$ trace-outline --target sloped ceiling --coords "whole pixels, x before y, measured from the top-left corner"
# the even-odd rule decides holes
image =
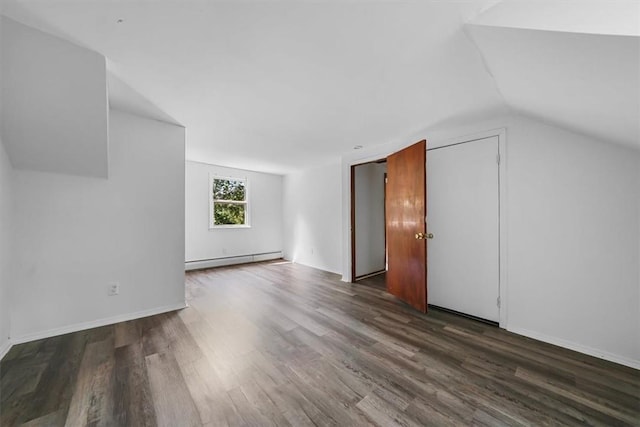
[[[587,134],[603,141],[614,142],[640,149],[640,38],[636,37],[570,33],[481,26],[472,26],[470,31],[480,48],[503,96],[510,106],[523,113],[580,133]]]
[[[104,54],[117,68],[121,80],[186,127],[187,158],[235,167],[283,173],[336,159],[356,145],[376,145],[453,116],[504,108],[504,103],[473,44],[462,29],[464,21],[495,1],[439,2],[303,2],[99,1],[8,1],[4,13],[22,22],[65,37]]]
[[[640,149],[640,2],[623,0],[578,2],[537,0],[528,2],[508,0],[493,7],[475,19],[468,29],[483,55],[501,93],[509,106],[521,112],[569,129],[592,136],[603,141],[617,143]]]
[[[108,177],[108,126],[105,58],[95,52],[0,16],[0,37],[2,56],[1,91],[0,100],[3,104],[1,137],[12,163],[15,168],[103,178]]]
[[[470,20],[473,24],[499,27],[529,29],[576,33],[628,36],[640,36],[640,2],[636,0],[503,0],[485,9]]]
[[[161,120],[174,121],[186,127],[187,158],[227,166],[282,173],[332,161],[359,145],[369,146],[405,138],[436,123],[514,110],[608,141],[640,148],[638,100],[640,93],[637,0],[551,1],[547,0],[383,1],[225,1],[7,0],[3,13],[17,20],[78,43],[105,55],[116,79],[110,101]]]
[[[110,107],[136,115],[181,126],[179,122],[160,109],[150,101],[118,77],[107,63],[107,83],[109,102]]]

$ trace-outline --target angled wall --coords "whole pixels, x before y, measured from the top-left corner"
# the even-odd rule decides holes
[[[3,123],[2,137],[14,168],[106,178],[108,173],[108,112],[105,58],[97,53],[21,24],[0,15],[2,22],[1,46],[4,58],[1,87]]]
[[[111,110],[110,118],[110,171],[108,180],[21,170],[15,170],[15,280],[12,316],[12,341],[16,343],[184,307],[184,199],[185,189],[184,128]],[[114,282],[120,283],[120,295],[108,297],[108,286]]]
[[[0,16],[2,62],[1,66],[0,205],[0,354],[12,344],[184,307],[184,169],[185,131],[183,127],[108,109],[105,58],[96,53]],[[119,284],[119,295],[107,296],[112,283]]]

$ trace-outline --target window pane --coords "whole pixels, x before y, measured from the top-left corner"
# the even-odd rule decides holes
[[[214,225],[245,225],[245,210],[246,206],[243,204],[219,203],[214,203]]]
[[[246,201],[246,193],[245,182],[241,180],[218,179],[214,179],[213,184],[213,196],[214,200],[223,200]]]

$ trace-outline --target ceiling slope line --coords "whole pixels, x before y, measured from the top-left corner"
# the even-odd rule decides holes
[[[483,67],[485,71],[489,76],[494,88],[502,100],[509,110],[515,110],[514,106],[509,103],[504,95],[501,90],[499,86],[495,76],[492,71],[482,50],[472,35],[469,30],[469,24],[463,24],[463,32],[465,36],[474,47],[476,52],[479,56]]]
[[[610,35],[585,34],[467,24],[466,31],[480,51],[485,65],[506,102],[515,112],[533,117],[595,139],[640,149],[640,99],[637,95],[640,91],[640,38]]]

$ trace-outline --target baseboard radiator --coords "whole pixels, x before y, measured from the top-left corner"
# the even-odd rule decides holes
[[[185,262],[185,271],[186,271],[233,265],[256,262],[279,259],[283,257],[282,251],[275,252],[272,252],[237,256],[225,257],[202,260],[189,261]]]

